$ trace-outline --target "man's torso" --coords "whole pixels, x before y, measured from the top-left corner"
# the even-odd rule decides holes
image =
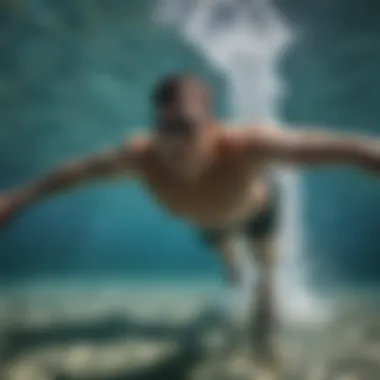
[[[171,215],[182,218],[199,227],[214,228],[224,227],[241,222],[261,212],[266,205],[268,198],[267,184],[265,180],[265,167],[263,163],[253,162],[251,158],[247,159],[247,155],[239,141],[233,134],[222,131],[217,135],[217,145],[212,163],[197,179],[187,180],[175,174],[160,160],[156,153],[153,139],[149,139],[146,144],[146,148],[141,160],[139,180],[158,203],[162,205]]]

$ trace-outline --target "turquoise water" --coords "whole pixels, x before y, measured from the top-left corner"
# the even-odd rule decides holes
[[[223,317],[220,306],[229,302],[218,257],[201,243],[188,225],[168,217],[136,183],[121,182],[108,184],[98,183],[34,204],[10,226],[0,233],[0,378],[37,380],[54,378],[69,380],[152,379],[179,380],[204,361],[198,322],[203,326],[202,313],[206,311],[206,330],[212,330]],[[150,17],[154,1],[76,1],[52,2],[36,0],[22,3],[19,8],[4,4],[0,16],[0,110],[2,121],[0,128],[0,185],[3,190],[35,178],[69,158],[80,157],[113,145],[137,131],[147,131],[150,119],[149,91],[159,77],[174,70],[188,70],[206,77],[214,89],[216,114],[224,118],[234,118],[227,78],[216,70],[195,47],[188,45],[176,32],[157,26]],[[380,189],[378,180],[358,172],[339,169],[302,172],[302,191],[305,197],[302,219],[307,247],[303,253],[308,269],[307,281],[314,284],[323,301],[315,303],[289,292],[280,300],[284,304],[292,303],[298,318],[284,344],[286,353],[295,353],[298,378],[304,380],[319,373],[317,380],[343,378],[377,379],[379,358],[372,355],[380,347],[378,297],[380,234]],[[375,2],[357,2],[345,0],[310,2],[298,1],[280,3],[302,36],[277,64],[288,91],[277,110],[282,120],[289,123],[334,125],[341,130],[355,130],[365,133],[379,133],[379,10]],[[225,4],[211,14],[210,32],[226,27],[234,17],[234,8]],[[332,312],[336,325],[320,327],[313,318],[326,311]],[[312,349],[324,334],[329,338],[316,354]],[[255,23],[259,22],[256,12],[241,8]],[[229,362],[224,360],[216,366],[225,375]],[[344,303],[350,308],[339,314]]]
[[[214,88],[216,113],[221,117],[232,117],[226,78],[215,70],[199,51],[185,43],[177,34],[156,25],[150,17],[152,2],[96,3],[87,9],[72,2],[57,4],[30,3],[24,13],[11,10],[3,14],[4,20],[0,27],[9,42],[1,44],[2,54],[1,75],[4,91],[1,99],[0,184],[4,189],[36,177],[69,158],[82,156],[117,143],[123,138],[136,131],[146,131],[150,118],[148,101],[150,88],[160,76],[174,70],[189,70],[206,77]],[[30,207],[12,226],[0,234],[0,271],[3,279],[65,276],[138,278],[142,277],[221,278],[221,268],[216,256],[203,246],[189,226],[170,218],[135,184],[122,182],[109,185],[100,183],[43,201]],[[357,10],[346,4],[344,14],[336,11],[341,5],[337,1],[336,6],[311,11],[305,4],[297,15],[289,8],[297,25],[308,25],[308,33],[285,54],[279,65],[287,90],[284,100],[279,106],[282,119],[290,123],[329,124],[341,129],[377,133],[380,120],[377,104],[378,100],[377,39],[373,33],[380,24],[369,18],[370,10],[364,7]],[[380,225],[378,218],[380,203],[378,181],[359,173],[339,169],[335,171],[317,171],[303,175],[303,189],[306,199],[303,215],[306,232],[307,249],[303,253],[317,282],[324,284],[338,279],[360,282],[377,282],[379,274]],[[228,23],[228,10],[215,14],[216,28]],[[358,31],[354,13],[365,20]]]

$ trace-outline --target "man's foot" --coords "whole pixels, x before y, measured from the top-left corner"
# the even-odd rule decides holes
[[[250,334],[250,346],[253,353],[253,357],[257,365],[271,371],[278,372],[281,366],[281,360],[279,350],[275,340],[275,328],[276,326],[273,313],[269,312],[272,310],[263,308],[263,309],[258,311],[257,315],[252,322]]]
[[[278,349],[271,345],[266,346],[257,346],[253,348],[252,357],[254,363],[258,370],[262,375],[264,379],[279,379],[283,372],[283,363],[282,358]]]

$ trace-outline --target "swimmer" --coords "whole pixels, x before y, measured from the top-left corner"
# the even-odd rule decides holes
[[[152,94],[153,120],[150,133],[146,136],[140,136],[121,142],[120,146],[103,153],[66,164],[34,181],[0,194],[0,226],[17,215],[31,203],[85,184],[92,180],[104,180],[117,177],[122,179],[129,178],[139,181],[143,186],[164,209],[174,217],[185,221],[199,232],[199,237],[217,253],[225,265],[226,275],[230,283],[235,284],[239,281],[239,272],[236,265],[234,237],[237,232],[243,233],[248,240],[260,275],[257,290],[256,310],[252,316],[252,345],[261,353],[269,348],[274,325],[273,277],[276,266],[276,248],[278,205],[278,190],[268,171],[277,163],[311,167],[322,165],[351,165],[380,174],[380,140],[355,136],[346,136],[315,130],[282,130],[266,125],[246,125],[230,128],[217,120],[212,113],[211,96],[206,84],[192,75],[180,74],[167,77],[158,83]]]

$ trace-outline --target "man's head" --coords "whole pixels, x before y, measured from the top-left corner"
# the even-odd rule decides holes
[[[187,75],[174,75],[166,77],[158,83],[153,93],[154,123],[155,130],[161,153],[170,161],[176,163],[181,170],[194,169],[199,166],[205,155],[206,151],[206,142],[205,135],[211,124],[211,119],[208,89],[202,81],[194,77]]]

